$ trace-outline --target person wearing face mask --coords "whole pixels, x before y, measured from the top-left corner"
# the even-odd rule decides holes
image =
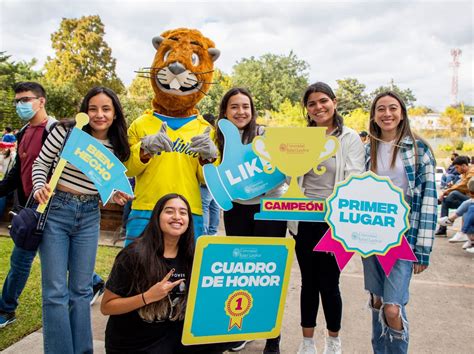
[[[24,206],[28,196],[32,190],[31,172],[33,163],[40,151],[41,147],[47,136],[57,122],[46,113],[46,93],[43,87],[35,82],[22,82],[15,85],[14,89],[15,95],[14,104],[18,116],[27,123],[17,134],[18,152],[15,159],[15,163],[9,172],[0,183],[0,198],[16,190],[20,205]],[[15,311],[18,305],[18,300],[26,284],[36,252],[27,250],[14,246],[10,259],[10,269],[3,285],[2,295],[0,299],[0,329],[16,321]]]

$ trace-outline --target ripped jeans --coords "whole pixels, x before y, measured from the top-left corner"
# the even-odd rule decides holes
[[[370,292],[371,296],[369,302],[369,306],[372,312],[372,343],[374,354],[391,353],[408,353],[409,329],[405,308],[409,298],[409,286],[413,270],[413,263],[398,259],[389,276],[387,278],[375,255],[367,258],[363,258],[364,277],[365,289]],[[401,331],[389,327],[382,310],[387,303],[399,306],[403,328]],[[373,307],[372,297],[374,295],[382,299],[382,306],[379,311]]]

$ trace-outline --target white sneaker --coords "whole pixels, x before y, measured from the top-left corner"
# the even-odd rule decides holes
[[[467,248],[466,251],[467,252],[473,254],[474,254],[474,247],[469,247],[471,248]]]
[[[467,249],[471,247],[472,247],[472,242],[471,240],[467,240],[463,245],[462,247],[463,249]]]
[[[339,337],[335,337],[327,336],[325,345],[324,354],[340,354],[342,353],[341,348],[341,341]]]
[[[453,225],[453,222],[450,220],[448,216],[445,216],[438,219],[438,224],[442,226],[449,226]]]
[[[317,354],[317,350],[315,344],[314,346],[314,342],[312,343],[308,341],[303,340],[300,344],[298,349],[297,354]]]
[[[232,352],[238,352],[244,349],[247,344],[251,342],[252,341],[240,341],[235,343],[235,346],[230,349],[228,349]]]
[[[448,240],[450,243],[459,242],[463,242],[468,240],[468,238],[467,234],[466,234],[461,231],[457,231],[455,235]]]

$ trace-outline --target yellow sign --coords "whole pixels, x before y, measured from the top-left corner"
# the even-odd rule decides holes
[[[254,152],[263,159],[268,160],[273,168],[277,168],[286,175],[291,177],[291,182],[287,191],[281,198],[297,198],[306,199],[298,185],[297,177],[304,175],[313,168],[314,172],[319,175],[325,173],[325,167],[318,168],[319,164],[335,155],[339,145],[338,139],[333,136],[326,136],[326,127],[283,128],[267,127],[264,136],[257,136],[253,142]],[[262,146],[264,144],[264,149],[268,154],[261,154]],[[265,168],[269,169],[268,164]]]

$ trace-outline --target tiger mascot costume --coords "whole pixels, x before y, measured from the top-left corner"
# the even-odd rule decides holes
[[[203,36],[198,30],[181,28],[164,32],[152,40],[156,53],[149,72],[154,94],[152,105],[153,109],[148,110],[132,123],[128,131],[131,155],[126,164],[128,177],[135,177],[135,197],[127,226],[127,238],[125,245],[141,234],[147,224],[156,203],[161,197],[169,193],[177,193],[182,195],[189,201],[194,221],[195,237],[202,235],[202,207],[200,193],[200,183],[204,182],[202,164],[215,161],[218,153],[214,141],[215,132],[211,125],[199,114],[196,105],[209,90],[213,75],[214,62],[220,54],[213,41]]]

